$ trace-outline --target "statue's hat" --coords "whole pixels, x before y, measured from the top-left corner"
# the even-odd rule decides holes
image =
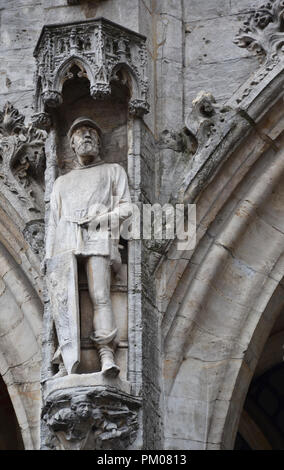
[[[84,126],[86,126],[94,128],[98,133],[100,139],[101,139],[102,133],[101,129],[100,128],[95,121],[94,122],[91,118],[85,117],[83,116],[76,119],[75,119],[70,128],[68,132],[68,138],[70,139],[74,131],[78,128]]]
[[[81,403],[92,402],[92,401],[88,394],[84,394],[84,393],[77,396],[73,396],[71,400],[72,402],[72,404],[77,403]]]

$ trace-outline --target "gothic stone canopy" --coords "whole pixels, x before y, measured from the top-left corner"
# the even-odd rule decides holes
[[[146,38],[141,35],[116,24],[103,18],[65,24],[56,24],[44,26],[34,52],[37,64],[36,81],[37,88],[36,97],[36,121],[42,121],[46,119],[46,107],[58,107],[62,102],[62,89],[65,81],[73,77],[71,69],[75,64],[80,70],[77,75],[90,79],[90,94],[95,99],[105,97],[111,93],[111,81],[118,79],[117,72],[123,70],[130,88],[131,96],[129,107],[130,113],[141,116],[149,111],[149,106],[147,102],[148,80],[146,75],[147,55],[145,44]]]

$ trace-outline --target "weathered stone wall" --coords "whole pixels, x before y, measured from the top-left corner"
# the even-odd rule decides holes
[[[101,16],[134,30],[139,31],[138,0],[125,0],[121,1],[111,0],[101,2],[91,1],[83,2],[79,5],[69,6],[66,0],[12,0],[8,2],[1,0],[0,5],[0,58],[1,62],[0,83],[0,108],[8,100],[15,104],[20,111],[25,113],[28,120],[32,113],[32,109],[34,90],[33,76],[35,71],[35,61],[33,57],[33,52],[44,24],[63,23],[84,20]]]
[[[168,127],[177,129],[183,126],[185,114],[189,112],[192,100],[200,90],[211,91],[219,102],[224,102],[245,80],[257,65],[257,60],[245,50],[239,48],[232,43],[244,16],[240,12],[247,11],[251,5],[250,0],[215,0],[211,2],[192,0],[125,0],[83,1],[74,6],[68,5],[66,0],[12,0],[8,2],[0,0],[0,58],[1,62],[0,85],[0,107],[8,100],[16,104],[19,110],[30,117],[34,91],[33,74],[35,70],[33,51],[43,25],[48,24],[83,20],[101,16],[146,35],[148,39],[151,114],[145,120],[155,134]]]
[[[219,104],[224,104],[258,66],[258,60],[245,49],[240,49],[232,42],[244,18],[244,14],[251,6],[251,0],[82,0],[76,5],[68,5],[67,0],[0,0],[0,110],[7,100],[12,102],[29,121],[33,111],[35,61],[32,55],[43,25],[84,20],[101,16],[140,33],[146,36],[149,55],[148,75],[150,84],[149,96],[150,112],[144,119],[146,126],[141,128],[142,145],[138,152],[141,157],[141,189],[140,202],[167,201],[170,195],[172,182],[169,176],[177,160],[184,157],[181,144],[177,135],[183,128],[192,106],[192,101],[200,90],[212,92]],[[160,448],[161,444],[162,404],[161,352],[160,318],[155,298],[156,294],[153,279],[151,247],[143,246],[141,250],[144,266],[141,297],[143,305],[143,318],[139,325],[134,325],[136,332],[143,327],[142,354],[144,389],[144,445],[148,448]],[[173,428],[168,431],[167,447],[171,447],[177,429]],[[180,173],[187,163],[186,159],[181,162]],[[178,440],[177,447],[185,445]],[[155,149],[155,141],[159,143]],[[184,441],[188,442],[188,435]]]
[[[184,43],[184,56],[185,74],[184,78],[185,112],[191,107],[191,102],[200,90],[205,90],[211,92],[217,101],[223,104],[239,87],[258,66],[258,60],[246,49],[240,49],[232,42],[240,26],[245,17],[245,13],[251,9],[253,3],[249,0],[213,0],[208,2],[195,0],[184,1],[185,32]]]

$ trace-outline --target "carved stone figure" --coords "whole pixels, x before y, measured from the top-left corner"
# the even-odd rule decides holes
[[[77,157],[79,167],[60,177],[55,182],[51,196],[49,221],[46,244],[46,256],[47,280],[50,302],[58,339],[59,346],[52,361],[59,364],[58,376],[74,373],[80,360],[80,330],[77,276],[77,261],[83,262],[86,271],[89,292],[93,307],[93,333],[91,337],[95,344],[100,357],[102,371],[106,376],[115,377],[119,372],[119,368],[114,361],[114,355],[117,342],[117,329],[110,297],[111,265],[116,269],[122,263],[118,249],[119,235],[119,228],[122,222],[131,216],[132,209],[126,172],[119,164],[106,163],[102,160],[101,131],[95,122],[88,118],[82,117],[74,121],[68,133],[71,146]]]
[[[99,386],[95,387],[72,388],[67,390],[59,390],[51,394],[47,400],[42,413],[43,418],[48,427],[49,432],[45,444],[45,449],[88,450],[126,449],[136,438],[138,427],[138,410],[141,404],[140,399],[117,390],[114,392],[111,388]]]

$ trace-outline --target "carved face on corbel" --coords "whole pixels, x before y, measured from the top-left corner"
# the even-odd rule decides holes
[[[80,164],[85,166],[100,160],[100,139],[97,131],[93,128],[86,125],[76,128],[72,134],[70,143],[72,148],[75,153]]]
[[[84,420],[85,420],[91,417],[92,413],[92,404],[88,397],[84,395],[81,396],[77,397],[76,397],[71,400],[71,409],[75,412],[78,417]]]

